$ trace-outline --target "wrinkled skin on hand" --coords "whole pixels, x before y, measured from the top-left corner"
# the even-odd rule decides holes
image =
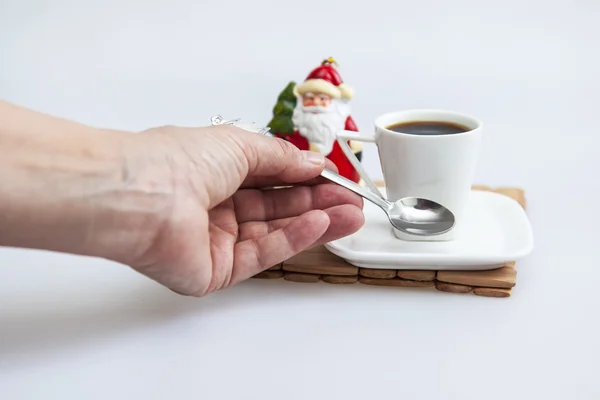
[[[226,125],[202,128],[160,127],[137,134],[136,150],[127,156],[129,169],[136,172],[136,186],[162,200],[156,223],[148,230],[151,234],[141,235],[136,248],[144,249],[126,262],[133,268],[180,294],[200,297],[235,284],[271,267],[306,249],[351,234],[363,225],[362,198],[344,188],[318,177],[324,167],[336,171],[335,166],[317,153],[301,151],[282,139],[260,135]],[[268,189],[274,186],[293,186],[284,188]]]

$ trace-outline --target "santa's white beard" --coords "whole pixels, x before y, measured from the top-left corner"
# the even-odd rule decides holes
[[[319,149],[322,154],[327,155],[332,151],[333,144],[336,139],[336,133],[344,129],[346,120],[350,112],[350,107],[347,102],[339,99],[333,99],[329,106],[325,107],[318,107],[314,106],[304,107],[300,98],[293,113],[292,118],[294,125],[301,135],[303,136]]]

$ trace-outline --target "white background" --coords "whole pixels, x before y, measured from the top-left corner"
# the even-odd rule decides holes
[[[475,183],[524,187],[535,237],[535,251],[519,263],[517,285],[510,299],[493,299],[423,290],[251,281],[203,299],[181,298],[120,265],[101,260],[32,251],[0,250],[0,398],[5,399],[332,399],[399,398],[418,399],[598,399],[600,392],[598,361],[600,357],[598,236],[600,101],[600,3],[592,0],[536,1],[351,1],[53,0],[0,0],[0,96],[11,102],[97,126],[135,130],[163,124],[206,125],[213,114],[266,124],[278,94],[290,80],[300,81],[326,56],[338,59],[342,76],[356,91],[352,114],[361,130],[371,131],[373,119],[382,112],[415,107],[447,108],[472,114],[485,121],[485,136]],[[374,178],[381,177],[375,147],[367,144],[363,160]]]

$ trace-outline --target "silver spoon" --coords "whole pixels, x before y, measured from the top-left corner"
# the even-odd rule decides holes
[[[405,198],[395,202],[391,202],[363,187],[327,169],[324,169],[321,176],[354,192],[378,206],[385,212],[392,226],[404,233],[421,236],[429,236],[440,235],[447,232],[455,226],[455,218],[452,212],[435,202],[429,200],[417,198]]]

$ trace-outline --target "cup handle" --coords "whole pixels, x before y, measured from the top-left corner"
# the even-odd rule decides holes
[[[336,137],[337,141],[345,155],[364,181],[370,190],[382,198],[384,197],[377,186],[375,184],[370,178],[362,166],[361,162],[355,156],[347,142],[349,140],[360,141],[362,142],[375,143],[375,138],[371,136],[361,136],[358,132],[346,130],[337,132]]]

